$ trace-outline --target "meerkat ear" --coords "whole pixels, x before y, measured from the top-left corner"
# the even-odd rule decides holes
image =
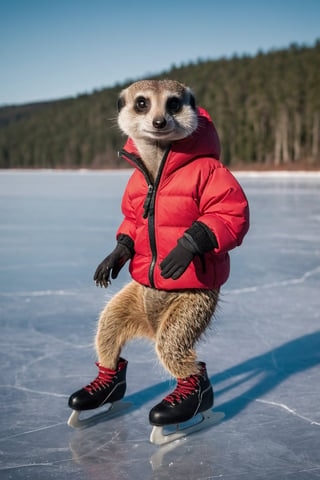
[[[191,106],[195,111],[196,107],[196,102],[195,97],[191,91],[190,94],[189,101]]]
[[[196,110],[196,102],[195,97],[192,91],[190,90],[192,89],[187,88],[188,99],[189,103],[193,110]]]
[[[118,100],[117,107],[119,113],[121,110],[125,105],[126,104],[125,99],[123,95],[121,95]]]

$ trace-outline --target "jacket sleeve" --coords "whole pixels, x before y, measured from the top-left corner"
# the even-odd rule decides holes
[[[117,234],[117,240],[122,235],[126,235],[130,237],[134,243],[135,242],[136,234],[136,219],[135,212],[132,206],[130,199],[129,188],[129,184],[128,184],[124,193],[121,207],[124,218],[118,229]]]
[[[215,253],[224,253],[240,245],[249,227],[249,211],[248,202],[244,193],[241,187],[235,178],[228,169],[222,165],[214,168],[205,182],[200,188],[199,195],[199,206],[200,216],[197,220],[209,228],[214,235],[218,245],[214,250]]]

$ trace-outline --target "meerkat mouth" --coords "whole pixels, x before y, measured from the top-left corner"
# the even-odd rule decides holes
[[[144,133],[150,136],[155,137],[166,137],[170,136],[173,132],[173,130],[165,131],[149,131],[145,130]]]

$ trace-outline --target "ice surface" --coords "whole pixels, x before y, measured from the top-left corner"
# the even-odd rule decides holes
[[[70,393],[92,380],[96,374],[93,339],[97,318],[105,302],[130,279],[125,269],[108,290],[97,289],[91,279],[96,266],[114,246],[115,231],[121,218],[120,203],[129,172],[0,172],[0,316],[1,333],[0,426],[0,479],[64,480],[181,479],[299,480],[320,478],[320,239],[320,175],[275,175],[237,175],[248,196],[251,208],[251,229],[243,245],[232,253],[232,274],[222,293],[222,301],[211,332],[199,347],[199,357],[207,362],[216,397],[215,410],[225,412],[225,420],[218,425],[167,446],[157,447],[149,443],[148,411],[174,386],[158,363],[152,345],[143,341],[131,342],[122,354],[129,360],[127,399],[134,405],[118,417],[83,430],[71,430],[66,423],[70,413],[66,402]]]

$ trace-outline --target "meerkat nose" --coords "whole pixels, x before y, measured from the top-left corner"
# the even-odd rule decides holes
[[[167,123],[165,118],[162,116],[160,117],[155,117],[153,121],[153,126],[158,129],[161,129],[165,127]]]

